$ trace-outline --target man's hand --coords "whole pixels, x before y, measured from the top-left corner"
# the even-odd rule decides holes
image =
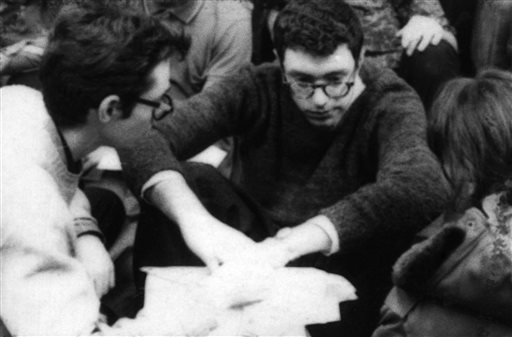
[[[274,237],[270,237],[257,244],[258,253],[257,251],[258,259],[262,262],[268,264],[275,268],[282,267],[289,263],[291,261],[298,257],[298,253],[293,250],[287,238],[293,233],[293,228],[285,227],[278,231]]]
[[[267,239],[262,242],[257,244],[257,254],[258,260],[276,267],[280,267],[284,266],[289,262],[305,255],[318,252],[329,252],[332,242],[326,231],[320,226],[315,223],[319,218],[313,218],[295,227],[291,228],[286,227],[279,230],[275,236]]]
[[[255,242],[240,232],[219,221],[211,216],[202,216],[196,218],[185,225],[181,226],[183,236],[188,246],[207,266],[212,271],[219,267],[223,263],[235,261],[249,261],[254,260],[256,251],[256,246]]]
[[[402,46],[405,50],[407,55],[411,56],[415,50],[423,51],[431,44],[435,45],[439,44],[445,33],[443,27],[434,19],[426,16],[414,15],[410,19],[406,25],[397,33],[397,37],[401,37],[401,42]]]
[[[94,282],[95,289],[98,296],[100,298],[108,292],[115,284],[114,267],[111,259],[103,244],[98,237],[91,235],[84,235],[77,238],[76,249],[77,259],[84,265],[86,270]]]
[[[174,171],[158,172],[159,177],[146,192],[146,197],[168,217],[177,223],[188,247],[212,270],[216,269],[222,263],[234,261],[245,261],[254,260],[255,243],[242,233],[219,221],[206,210],[187,184],[181,173]]]

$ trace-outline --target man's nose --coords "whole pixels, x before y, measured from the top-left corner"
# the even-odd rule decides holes
[[[329,98],[325,93],[322,87],[315,87],[314,90],[313,94],[311,98],[314,105],[318,107],[322,107],[326,105],[329,100]]]

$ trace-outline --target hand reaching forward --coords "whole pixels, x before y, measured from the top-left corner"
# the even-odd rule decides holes
[[[401,37],[401,42],[402,46],[405,50],[407,55],[411,56],[415,50],[423,51],[431,44],[435,45],[439,44],[445,33],[443,27],[434,19],[426,16],[414,15],[410,19],[406,25],[397,33],[397,37]]]
[[[114,267],[111,259],[103,244],[99,238],[93,235],[84,235],[79,237],[76,244],[76,252],[78,260],[84,265],[87,272],[94,282],[95,289],[98,296],[100,298],[108,292],[115,284]]]
[[[268,264],[274,267],[283,267],[291,261],[308,254],[319,252],[329,252],[332,242],[326,231],[316,224],[321,216],[318,216],[292,228],[286,227],[279,230],[274,237],[271,237],[257,244],[257,257],[258,261]]]
[[[219,221],[210,215],[197,218],[185,225],[181,227],[183,236],[188,246],[207,266],[212,271],[219,267],[223,263],[235,261],[250,261],[255,259],[255,242],[240,232]]]

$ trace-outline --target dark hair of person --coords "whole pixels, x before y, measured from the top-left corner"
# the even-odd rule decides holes
[[[454,191],[452,209],[458,211],[471,206],[477,206],[485,196],[495,192],[506,191],[509,196],[512,190],[512,73],[494,69],[489,69],[480,73],[474,78],[461,78],[450,81],[444,86],[434,102],[431,109],[428,128],[428,141],[431,148],[441,161],[445,174],[452,186]]]
[[[179,25],[163,25],[160,21],[145,14],[99,3],[89,5],[75,6],[63,8],[49,37],[49,42],[41,63],[40,74],[43,95],[46,106],[57,126],[64,127],[74,127],[85,123],[89,110],[98,108],[103,99],[109,95],[119,95],[124,118],[129,116],[135,104],[135,100],[152,86],[151,71],[161,62],[169,58],[172,54],[179,53],[183,58],[191,42]]]
[[[342,44],[347,44],[357,64],[363,43],[363,34],[361,25],[357,16],[350,6],[339,0],[291,0],[279,13],[273,28],[274,34],[274,45],[279,58],[283,61],[285,49],[300,50],[316,56],[326,57],[332,54]]]

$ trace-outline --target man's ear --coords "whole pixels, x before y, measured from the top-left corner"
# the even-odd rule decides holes
[[[121,119],[122,113],[120,104],[120,100],[119,96],[115,95],[109,95],[102,100],[98,108],[98,117],[99,121],[103,123],[107,123],[113,120]]]

